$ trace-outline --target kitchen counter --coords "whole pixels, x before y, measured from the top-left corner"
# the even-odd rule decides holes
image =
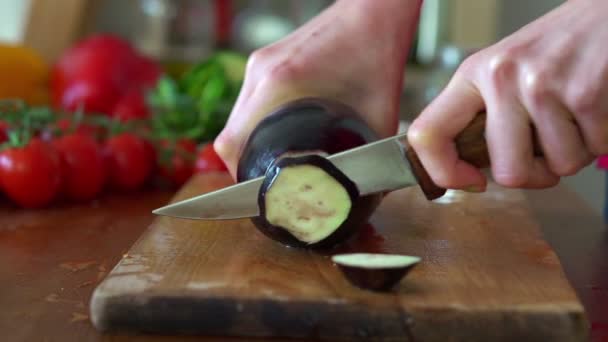
[[[65,206],[45,210],[29,211],[15,209],[5,202],[0,205],[0,280],[2,287],[0,294],[0,327],[4,341],[167,341],[201,340],[200,337],[105,335],[98,333],[91,325],[88,315],[89,299],[94,288],[115,265],[152,221],[151,209],[164,205],[174,193],[157,191],[126,195],[111,195],[89,204]],[[608,242],[605,225],[600,217],[567,187],[561,185],[552,189],[526,192],[531,207],[541,223],[545,237],[555,250],[569,279],[579,295],[592,325],[591,330],[594,342],[608,338]],[[239,339],[209,338],[205,340],[240,341]]]

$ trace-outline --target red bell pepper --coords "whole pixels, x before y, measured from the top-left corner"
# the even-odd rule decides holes
[[[52,99],[54,107],[69,111],[75,111],[80,109],[86,112],[93,112],[111,115],[117,104],[121,101],[123,96],[133,96],[132,91],[143,92],[154,86],[162,72],[160,66],[153,60],[141,54],[127,41],[119,37],[108,34],[97,34],[83,40],[66,51],[52,68],[51,77]],[[140,105],[135,101],[131,101],[135,105]],[[119,112],[125,112],[124,108]]]

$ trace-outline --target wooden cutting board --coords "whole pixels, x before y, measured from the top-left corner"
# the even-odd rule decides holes
[[[220,221],[192,221],[163,217],[156,220],[94,291],[90,306],[92,322],[101,331],[135,331],[153,333],[198,333],[208,335],[293,337],[297,338],[414,341],[584,341],[588,335],[588,326],[582,305],[565,277],[558,258],[540,233],[539,225],[521,191],[503,189],[491,183],[486,194],[473,194],[451,191],[435,202],[428,202],[417,188],[402,189],[387,196],[367,227],[348,244],[330,253],[319,253],[284,247],[260,234],[248,220]],[[422,260],[392,293],[374,293],[356,288],[347,281],[329,259],[330,254],[345,251],[390,252],[421,256]],[[231,184],[227,175],[210,175],[192,179],[173,199],[179,200]]]

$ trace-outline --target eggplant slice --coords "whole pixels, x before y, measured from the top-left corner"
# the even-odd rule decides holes
[[[321,156],[333,154],[377,140],[378,136],[362,119],[354,109],[341,103],[325,99],[313,98],[303,98],[284,104],[260,122],[252,132],[243,148],[237,170],[237,181],[242,182],[265,175],[266,179],[260,190],[260,198],[270,196],[272,201],[260,200],[260,216],[251,219],[258,230],[268,237],[287,246],[302,248],[331,248],[344,242],[365,225],[383,198],[382,194],[360,196],[354,184],[330,162]],[[313,187],[309,193],[297,189],[307,190],[306,185]]]
[[[315,244],[327,239],[331,239],[334,234],[341,235],[341,230],[349,228],[345,224],[350,216],[353,209],[353,204],[359,195],[356,185],[351,181],[327,159],[317,155],[283,158],[269,169],[267,177],[262,185],[259,197],[260,215],[267,224],[286,231],[303,244]]]
[[[395,254],[359,253],[350,253],[346,254],[339,254],[332,256],[332,260],[351,284],[363,289],[375,291],[389,291],[397,285],[401,280],[416,264],[420,262],[421,258],[413,256]]]

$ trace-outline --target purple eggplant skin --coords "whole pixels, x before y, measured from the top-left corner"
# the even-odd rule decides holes
[[[313,154],[330,155],[378,140],[378,136],[353,108],[336,101],[318,98],[303,98],[283,104],[259,123],[250,135],[242,151],[237,170],[237,183],[260,177],[275,172],[272,166],[278,165],[279,159],[301,154]],[[340,228],[340,234],[332,234],[330,239],[323,240],[313,244],[307,244],[300,241],[284,229],[270,225],[261,215],[250,219],[258,230],[268,237],[290,247],[327,249],[339,245],[347,240],[359,230],[367,222],[382,200],[382,193],[356,197],[352,204],[351,215]],[[265,191],[262,186],[261,192]]]
[[[342,265],[337,265],[348,281],[355,286],[362,289],[377,292],[387,292],[392,290],[415,266],[413,265],[401,268],[383,269],[366,269],[361,267]]]

